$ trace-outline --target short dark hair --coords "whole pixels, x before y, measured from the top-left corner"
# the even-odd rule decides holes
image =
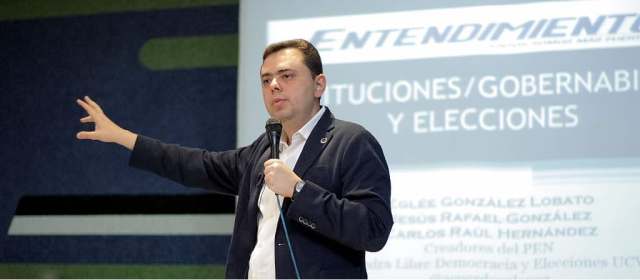
[[[281,50],[290,48],[294,48],[300,50],[303,54],[304,59],[304,63],[310,71],[313,79],[318,75],[323,73],[322,62],[319,54],[316,48],[309,42],[303,39],[294,39],[273,43],[266,47],[263,54],[263,62],[270,55]]]

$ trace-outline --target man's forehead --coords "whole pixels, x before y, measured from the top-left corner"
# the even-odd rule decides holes
[[[302,52],[294,48],[288,48],[276,52],[271,54],[265,58],[261,67],[260,71],[261,75],[269,74],[273,74],[280,71],[285,70],[294,70],[303,66],[304,66]]]

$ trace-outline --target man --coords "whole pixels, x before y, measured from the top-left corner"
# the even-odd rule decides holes
[[[108,119],[99,106],[88,97],[76,101],[90,114],[80,122],[95,122],[95,131],[78,133],[77,138],[119,143],[132,151],[129,165],[156,173],[185,185],[206,188],[222,194],[237,195],[236,217],[226,268],[226,276],[230,278],[296,278],[296,269],[290,255],[290,246],[302,278],[366,278],[365,251],[379,251],[386,243],[393,223],[390,208],[390,181],[388,168],[381,148],[373,136],[359,125],[335,119],[329,109],[320,105],[320,99],[326,87],[326,79],[318,51],[309,42],[302,40],[291,40],[272,44],[265,49],[260,73],[264,103],[271,117],[281,121],[283,129],[280,145],[280,159],[269,159],[269,141],[264,134],[247,147],[221,152],[212,152],[167,144],[123,129]],[[290,240],[289,246],[280,218],[279,205],[282,207]]]

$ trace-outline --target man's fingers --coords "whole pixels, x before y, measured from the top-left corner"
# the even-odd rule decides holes
[[[102,112],[102,111],[101,107],[88,96],[85,96],[85,102],[86,100],[88,104],[89,104],[94,108],[99,111]]]
[[[265,160],[264,167],[272,166],[276,166],[282,161],[279,159],[270,159],[266,161]]]
[[[76,99],[77,103],[90,115],[92,116],[94,114],[95,110],[92,106],[83,101],[84,100]]]
[[[87,139],[92,140],[96,140],[96,133],[94,132],[84,131],[80,131],[82,132],[78,132],[76,136],[78,140],[79,139],[83,140]]]
[[[92,116],[87,116],[82,118],[81,117],[80,122],[85,123],[90,123],[94,122],[94,120]]]

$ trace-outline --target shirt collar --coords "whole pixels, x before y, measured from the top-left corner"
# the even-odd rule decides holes
[[[320,110],[301,128],[291,136],[292,141],[292,143],[294,138],[297,135],[301,136],[302,140],[306,140],[310,135],[313,130],[326,110],[326,107],[322,106],[321,106]],[[281,145],[284,144],[286,145],[286,139],[281,139]]]

